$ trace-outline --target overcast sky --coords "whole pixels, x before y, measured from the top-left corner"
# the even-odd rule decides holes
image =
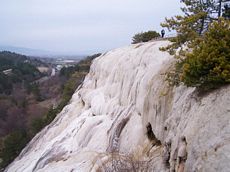
[[[161,31],[160,22],[164,21],[164,17],[170,17],[180,13],[179,5],[180,6],[179,0],[0,0],[0,45],[8,45],[47,50],[55,52],[64,52],[70,54],[75,53],[82,54],[86,54],[105,51],[114,48],[130,44],[132,36],[138,32],[150,30],[155,30],[159,32]]]

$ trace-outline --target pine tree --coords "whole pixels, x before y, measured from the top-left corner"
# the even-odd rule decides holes
[[[163,50],[167,51],[171,54],[175,54],[176,51],[179,47],[179,52],[180,54],[184,54],[184,48],[189,48],[193,41],[201,36],[207,30],[210,23],[219,18],[213,14],[217,13],[217,9],[216,4],[214,0],[184,0],[180,1],[183,2],[185,6],[186,7],[181,8],[181,9],[184,14],[183,16],[181,15],[176,16],[171,18],[170,19],[166,18],[164,23],[161,24],[162,27],[166,27],[169,31],[174,30],[178,33],[176,37],[171,39],[172,44],[162,49]]]
[[[186,54],[186,58],[183,61],[179,62],[181,67],[180,79],[185,85],[198,87],[204,90],[208,90],[214,88],[216,88],[222,85],[230,82],[230,31],[229,33],[230,27],[230,20],[219,19],[219,21],[216,21],[211,24],[209,30],[205,34],[202,39],[202,41],[199,40],[196,44],[193,44],[193,51]]]
[[[177,60],[174,70],[167,73],[167,78],[170,84],[176,85],[182,82],[186,85],[200,88],[204,90],[208,90],[230,82],[230,31],[230,21],[219,17],[222,15],[226,18],[228,18],[228,7],[225,7],[224,13],[222,14],[223,5],[230,1],[230,0],[183,0],[185,7],[181,9],[184,13],[184,16],[176,16],[165,21],[162,25],[170,30],[175,30],[178,35],[169,41],[173,42],[166,47],[160,49],[166,51],[176,56]]]
[[[166,47],[160,49],[167,51],[171,54],[175,54],[176,50],[178,51],[180,55],[184,54],[185,53],[184,49],[186,48],[190,48],[191,44],[195,41],[194,40],[200,37],[207,31],[209,26],[213,21],[217,21],[219,17],[223,15],[223,17],[227,19],[229,19],[230,15],[229,4],[230,0],[181,0],[182,3],[184,3],[185,7],[181,8],[181,9],[184,14],[185,15],[179,15],[171,18],[167,18],[164,20],[166,21],[161,24],[162,27],[166,27],[169,31],[174,30],[178,33],[176,37],[171,39],[172,44]],[[222,13],[223,10],[223,14]]]

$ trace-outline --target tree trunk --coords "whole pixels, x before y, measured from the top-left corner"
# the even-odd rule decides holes
[[[219,4],[218,13],[218,18],[221,17],[221,13],[222,7],[221,9],[222,5],[222,0],[219,0]]]
[[[199,33],[199,35],[202,35],[204,29],[204,25],[205,19],[204,16],[201,20],[201,25]]]

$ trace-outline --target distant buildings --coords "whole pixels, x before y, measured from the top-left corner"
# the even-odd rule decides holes
[[[2,71],[5,75],[11,75],[12,73],[12,69],[9,69]]]
[[[60,71],[64,66],[59,64],[59,65],[56,66],[56,70]]]
[[[38,70],[42,73],[47,73],[49,70],[49,68],[47,67],[40,66],[42,67],[37,67]]]

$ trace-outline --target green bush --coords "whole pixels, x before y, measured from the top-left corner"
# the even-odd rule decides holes
[[[134,44],[142,42],[147,42],[155,38],[160,37],[160,34],[155,31],[150,31],[146,32],[142,32],[135,35],[134,36],[132,40],[133,41],[132,44]]]
[[[41,131],[42,128],[45,127],[46,123],[45,125],[45,122],[43,118],[36,118],[35,120],[34,118],[31,124],[31,134],[30,132],[31,136],[33,136],[40,131]]]
[[[17,157],[22,149],[26,146],[26,144],[28,141],[28,137],[26,133],[27,132],[22,130],[20,131],[15,131],[8,135],[6,137],[3,142],[3,147],[0,156],[2,159],[2,163],[0,165],[1,167],[5,167],[7,165]]]
[[[32,93],[35,97],[37,101],[43,101],[43,99],[40,92],[39,85],[38,83],[26,83],[26,89],[28,94]]]
[[[64,67],[60,70],[60,74],[58,75],[63,76],[64,76],[68,78],[72,77],[71,76],[74,72],[79,70],[79,69],[78,65],[74,65],[76,66]]]
[[[191,53],[187,53],[185,59],[178,62],[177,66],[181,67],[179,71],[179,75],[180,81],[182,81],[185,85],[190,86],[201,88],[202,90],[206,90],[213,89],[225,84],[230,83],[230,20],[219,19],[219,21],[214,22],[210,25],[209,29],[202,38],[196,40],[191,48],[193,49]]]
[[[6,75],[4,73],[0,72],[0,94],[4,93],[7,94],[11,94],[13,87],[13,83],[10,78]]]

